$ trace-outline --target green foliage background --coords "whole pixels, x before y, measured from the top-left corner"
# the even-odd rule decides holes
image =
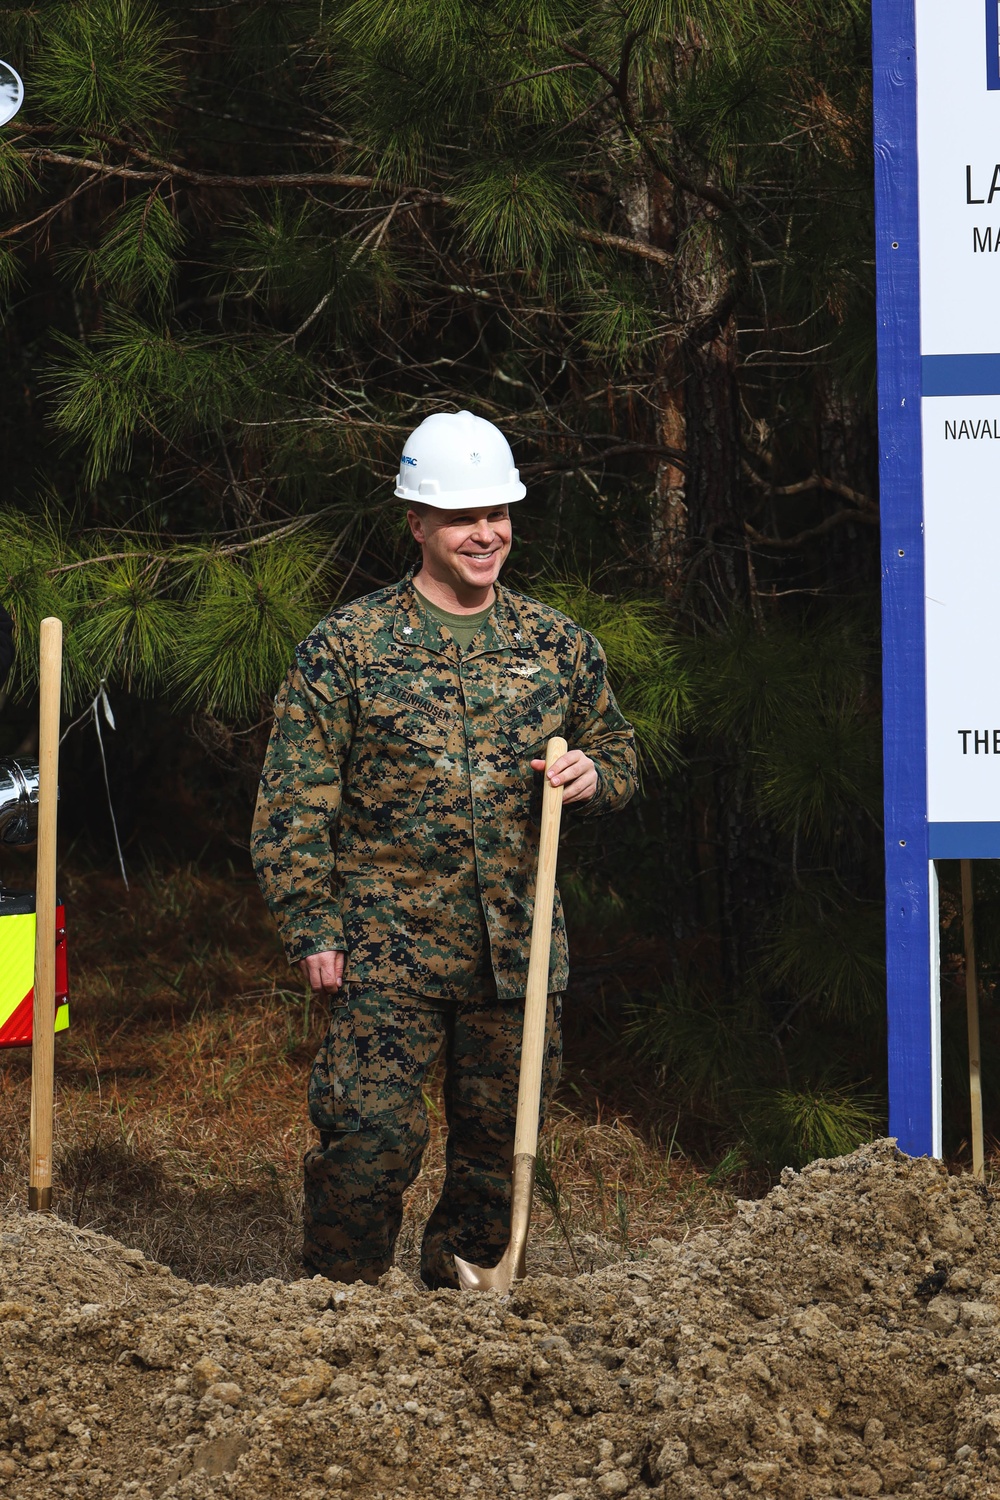
[[[0,137],[4,497],[0,526],[0,596],[17,617],[20,663],[3,729],[11,744],[30,721],[34,635],[46,612],[68,622],[67,710],[84,708],[101,684],[139,722],[234,769],[223,819],[239,839],[272,694],[294,643],[332,605],[395,578],[411,557],[390,482],[404,435],[430,410],[470,407],[504,427],[529,486],[508,576],[598,632],[643,748],[644,796],[623,819],[567,836],[565,888],[577,929],[577,1015],[604,1072],[654,1125],[681,1115],[681,1144],[776,1165],[849,1147],[884,1123],[872,210],[868,7],[857,0],[493,0],[238,0],[194,5],[143,0],[42,0],[1,10],[5,51],[26,80],[26,107]]]

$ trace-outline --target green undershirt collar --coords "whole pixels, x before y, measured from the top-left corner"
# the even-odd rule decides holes
[[[414,590],[421,607],[435,622],[445,625],[456,641],[461,651],[467,651],[476,635],[493,611],[494,607],[493,603],[483,610],[474,614],[456,614],[446,611],[430,601],[414,585]]]

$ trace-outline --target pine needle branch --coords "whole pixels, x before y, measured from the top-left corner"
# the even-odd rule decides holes
[[[744,472],[770,496],[790,496],[818,489],[825,490],[851,502],[856,507],[874,512],[878,510],[877,502],[867,495],[840,482],[815,473],[803,480],[783,485],[775,485],[757,473],[744,458],[742,465]]]
[[[676,262],[676,256],[653,245],[608,232],[577,226],[571,232],[574,237],[584,242],[618,250],[663,266],[672,267]]]
[[[745,533],[754,544],[778,550],[790,550],[798,548],[806,542],[827,534],[838,526],[852,522],[875,526],[881,524],[878,515],[852,508],[838,510],[813,527],[804,530],[791,537],[771,537],[759,532],[748,523],[744,523]]]
[[[68,205],[101,180],[99,174],[92,174],[63,198],[32,219],[15,225],[0,231],[0,239],[9,239],[39,225],[50,223],[61,214]]]
[[[126,163],[104,162],[43,147],[34,147],[22,154],[31,160],[86,169],[96,178],[109,176],[124,180],[160,184],[171,177],[196,187],[259,189],[327,187],[364,191],[379,189],[398,192],[397,203],[411,195],[415,202],[457,207],[460,201],[454,196],[414,186],[392,189],[374,176],[325,172],[246,175],[204,173],[169,162],[160,162],[155,170],[132,167]],[[648,243],[606,231],[573,224],[567,226],[567,234],[581,242],[605,247],[667,267],[673,266],[676,259],[674,255]],[[7,238],[28,227],[30,223],[2,232]],[[62,209],[61,204],[40,217],[52,217]],[[143,159],[152,159],[133,149],[132,154]]]
[[[251,175],[203,173],[172,163],[164,163],[155,170],[140,169],[124,164],[105,162],[35,146],[22,154],[31,159],[54,164],[85,168],[93,173],[134,181],[159,182],[172,177],[196,186],[232,188],[320,187],[325,186],[352,189],[370,189],[376,186],[376,178],[340,173],[282,173]]]
[[[139,558],[151,560],[168,558],[172,562],[188,565],[194,558],[203,558],[207,548],[187,548],[179,546],[167,551],[163,548],[145,550],[133,548],[123,551],[89,556],[47,569],[46,576],[53,577],[110,562]],[[311,527],[325,513],[321,511],[295,519],[287,524],[242,542],[221,545],[212,544],[208,550],[215,557],[237,556],[262,546],[267,546]]]

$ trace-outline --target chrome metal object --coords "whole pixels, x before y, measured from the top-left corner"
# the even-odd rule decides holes
[[[31,844],[36,839],[39,777],[39,765],[37,760],[23,757],[0,757],[0,844],[11,846]]]
[[[0,61],[0,125],[6,124],[17,114],[23,102],[24,90],[22,81],[16,70],[8,62]]]

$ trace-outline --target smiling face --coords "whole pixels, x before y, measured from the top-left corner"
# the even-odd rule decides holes
[[[421,592],[440,607],[451,612],[475,612],[492,603],[494,584],[511,548],[511,524],[507,505],[459,512],[428,507],[408,510],[407,517],[411,532],[422,549],[422,564],[415,580]]]

